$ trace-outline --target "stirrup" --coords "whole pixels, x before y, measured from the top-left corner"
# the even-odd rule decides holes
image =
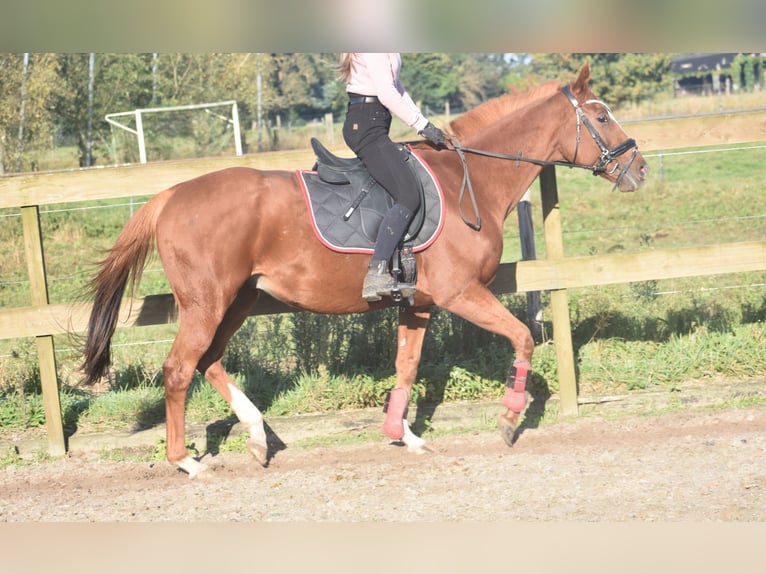
[[[399,283],[395,281],[394,287],[391,289],[390,295],[394,301],[398,303],[404,299],[410,299],[414,296],[417,291],[415,284],[407,283]]]
[[[414,304],[413,297],[417,291],[416,286],[416,272],[414,255],[411,247],[404,247],[400,245],[395,251],[392,260],[392,268],[391,273],[394,280],[393,287],[390,294],[393,300],[398,303],[407,298],[410,305]]]

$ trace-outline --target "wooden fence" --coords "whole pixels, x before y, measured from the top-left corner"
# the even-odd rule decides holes
[[[236,165],[272,169],[292,169],[300,165],[310,165],[313,160],[307,152],[295,152],[172,162],[13,176],[0,178],[0,208],[21,208],[25,251],[31,290],[31,306],[0,310],[0,339],[34,337],[36,341],[50,454],[63,456],[65,448],[53,335],[85,331],[91,304],[49,304],[43,243],[39,218],[40,205],[151,195],[176,183],[223,167]],[[495,293],[549,291],[560,393],[560,410],[563,415],[577,414],[578,404],[567,289],[589,286],[694,276],[766,270],[766,241],[741,242],[680,249],[610,255],[565,258],[555,169],[547,166],[540,175],[540,184],[546,259],[502,264],[491,287]],[[124,301],[119,324],[124,327],[170,323],[176,320],[174,301],[169,293]],[[289,312],[292,308],[264,296],[254,314]]]

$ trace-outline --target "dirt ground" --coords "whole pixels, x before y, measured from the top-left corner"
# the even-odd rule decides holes
[[[0,521],[151,522],[171,521],[318,522],[381,522],[608,521],[649,522],[766,521],[766,406],[724,409],[694,408],[662,415],[599,413],[524,430],[513,448],[508,448],[496,432],[484,431],[441,436],[430,441],[431,452],[417,456],[381,435],[360,445],[331,447],[289,447],[277,452],[266,469],[255,464],[248,455],[227,453],[203,458],[211,468],[207,480],[190,480],[165,462],[107,462],[94,453],[73,451],[66,459],[0,470]]]

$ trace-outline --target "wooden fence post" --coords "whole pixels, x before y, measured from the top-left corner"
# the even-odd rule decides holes
[[[66,451],[60,402],[53,335],[36,336],[36,344],[38,356],[49,447],[49,454],[53,456],[63,456]],[[29,276],[32,305],[47,305],[49,302],[45,271],[44,256],[38,206],[21,207],[25,250]]]
[[[551,290],[551,302],[554,344],[556,353],[557,371],[559,382],[560,410],[562,415],[574,415],[578,414],[577,386],[575,372],[567,289]],[[542,200],[543,221],[547,260],[564,259],[563,239],[555,170],[554,166],[545,166],[539,176]]]

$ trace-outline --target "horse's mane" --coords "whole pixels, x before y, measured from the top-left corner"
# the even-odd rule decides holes
[[[459,138],[474,133],[480,129],[494,122],[498,119],[535,101],[553,94],[561,88],[561,83],[552,79],[527,92],[515,94],[507,94],[494,98],[483,103],[450,122],[450,131]]]

